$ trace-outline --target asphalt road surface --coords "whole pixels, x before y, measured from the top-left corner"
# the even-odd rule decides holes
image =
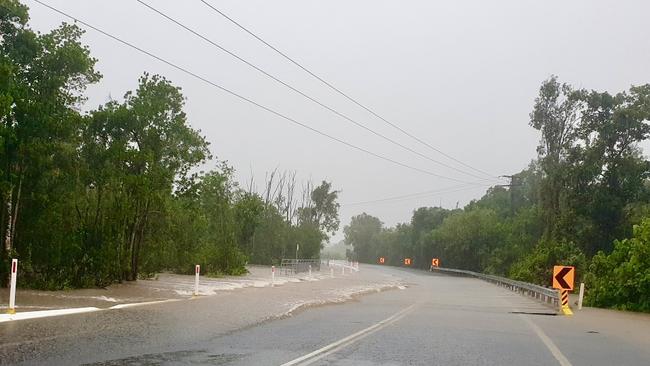
[[[264,305],[287,297],[296,288],[242,290],[229,295],[102,312],[20,321],[0,325],[0,362],[29,364],[164,365],[479,365],[650,365],[650,316],[594,309],[578,310],[573,317],[555,316],[553,309],[517,294],[476,279],[436,275],[421,271],[364,266],[362,272],[400,277],[407,287],[367,295],[342,303],[311,307],[284,318],[263,318]],[[318,286],[328,286],[323,280]],[[250,322],[240,322],[248,316]]]

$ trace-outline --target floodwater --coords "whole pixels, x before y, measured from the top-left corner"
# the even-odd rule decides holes
[[[115,305],[188,298],[194,295],[195,275],[180,275],[168,273],[159,273],[152,279],[126,282],[112,285],[106,288],[53,291],[43,291],[23,289],[17,290],[16,307],[17,312],[83,307],[109,308]],[[322,271],[314,271],[311,275],[307,273],[300,273],[296,275],[288,276],[276,272],[274,281],[271,275],[271,266],[247,266],[249,273],[242,276],[226,276],[217,278],[201,276],[198,291],[198,296],[211,296],[223,291],[229,291],[246,288],[261,288],[308,281],[318,281],[331,277],[330,269],[325,265]],[[8,308],[8,289],[0,289],[0,313]],[[333,263],[337,276],[343,263]],[[349,273],[353,268],[347,267]]]

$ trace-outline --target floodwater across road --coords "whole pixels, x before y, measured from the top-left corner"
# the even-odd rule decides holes
[[[363,266],[358,274],[326,280],[303,283],[292,283],[276,288],[250,288],[221,292],[213,296],[141,307],[0,324],[0,359],[7,363],[39,364],[154,365],[202,364],[223,365],[509,365],[650,365],[650,316],[595,309],[578,310],[573,317],[538,314],[553,314],[552,309],[525,297],[476,279],[435,275],[427,272],[375,266]],[[381,284],[394,290],[378,292],[372,288]],[[364,292],[369,294],[360,297],[353,295]]]

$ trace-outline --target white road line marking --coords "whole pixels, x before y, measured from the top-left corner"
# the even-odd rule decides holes
[[[399,311],[390,317],[379,322],[371,326],[321,348],[310,353],[283,364],[280,366],[308,365],[318,360],[368,336],[401,319],[414,309],[417,304],[413,304],[408,307]]]
[[[115,305],[109,308],[85,307],[77,308],[57,309],[51,310],[24,312],[19,312],[15,314],[0,314],[0,323],[5,322],[40,318],[56,316],[76,314],[100,311],[113,310],[141,306],[180,301],[184,299],[168,299],[166,300],[152,301],[148,302],[132,303],[121,304]]]
[[[552,354],[561,366],[572,366],[572,365],[550,338],[544,333],[542,329],[538,326],[524,314],[518,314],[533,330],[542,341]]]
[[[0,314],[0,323],[4,322],[20,320],[56,316],[100,311],[101,309],[94,307],[83,307],[81,308],[58,309],[54,310],[35,311],[27,312],[20,312],[13,314]]]

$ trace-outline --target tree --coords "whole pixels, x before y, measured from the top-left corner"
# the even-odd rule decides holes
[[[541,138],[538,150],[540,165],[545,176],[542,186],[541,202],[547,224],[547,229],[550,234],[555,228],[556,219],[560,213],[560,197],[564,183],[563,168],[568,153],[575,139],[575,131],[581,105],[580,94],[569,85],[559,83],[555,75],[542,83],[542,85],[530,116],[530,125],[541,132]]]
[[[375,263],[376,261],[374,248],[379,238],[383,225],[379,218],[363,213],[351,218],[350,224],[344,227],[345,244],[353,246],[353,252],[356,260],[367,263]]]
[[[339,191],[332,190],[332,186],[330,182],[322,181],[320,185],[312,190],[310,194],[310,198],[306,203],[304,207],[300,208],[299,217],[302,222],[311,224],[318,228],[323,234],[323,240],[327,240],[329,235],[334,233],[339,227],[340,222],[338,215],[338,210],[340,206],[337,200]]]
[[[436,254],[431,244],[429,239],[431,231],[441,226],[445,218],[449,215],[451,211],[438,207],[421,207],[413,212],[410,224],[410,231],[411,235],[410,246],[408,253],[404,253],[403,257],[407,255],[414,259],[414,265],[423,268],[428,268],[431,260]]]
[[[497,215],[493,210],[479,208],[455,213],[446,218],[441,226],[432,232],[432,238],[435,250],[446,266],[477,271],[483,271],[487,266],[488,260],[493,250],[503,243],[503,235]]]
[[[606,92],[583,92],[581,97],[585,106],[576,133],[578,143],[572,148],[568,158],[566,203],[571,219],[566,225],[576,226],[575,222],[582,223],[577,230],[565,229],[566,235],[573,235],[572,240],[580,242],[582,247],[591,256],[601,249],[611,250],[612,240],[631,235],[631,226],[624,223],[625,218],[624,207],[640,199],[646,189],[644,184],[650,174],[649,163],[642,156],[637,146],[639,142],[648,138],[650,132],[648,104],[650,86],[632,87],[629,93],[620,93],[613,96]]]
[[[28,18],[27,7],[14,0],[6,0],[0,8],[0,118],[0,174],[0,194],[3,208],[0,215],[2,238],[5,250],[1,256],[5,259],[20,252],[26,254],[31,251],[31,243],[39,242],[43,239],[29,236],[36,231],[24,230],[43,218],[43,206],[57,201],[56,190],[70,183],[63,172],[74,164],[76,151],[74,142],[81,119],[76,108],[83,99],[82,93],[88,84],[98,81],[101,76],[94,69],[96,60],[90,57],[88,48],[80,43],[82,32],[77,26],[65,24],[46,34],[34,33],[27,25]]]
[[[594,256],[589,267],[589,273],[585,279],[587,288],[586,301],[590,306],[613,307],[625,310],[632,310],[650,312],[650,218],[646,218],[641,224],[634,226],[634,233],[632,238],[614,242],[614,251],[609,254],[601,252]]]
[[[146,244],[149,226],[153,215],[160,215],[164,201],[172,192],[174,182],[182,176],[186,175],[189,169],[209,157],[208,144],[198,133],[187,126],[186,116],[182,109],[184,104],[183,97],[179,89],[162,77],[145,75],[140,78],[137,92],[126,92],[123,103],[111,102],[92,113],[92,120],[86,131],[84,149],[89,159],[94,162],[105,162],[89,167],[89,183],[100,191],[107,188],[107,182],[98,180],[103,176],[102,170],[109,166],[111,181],[118,185],[118,191],[125,211],[123,248],[119,251],[124,259],[128,258],[128,263],[120,262],[125,267],[125,277],[131,281],[137,278],[142,247]]]

